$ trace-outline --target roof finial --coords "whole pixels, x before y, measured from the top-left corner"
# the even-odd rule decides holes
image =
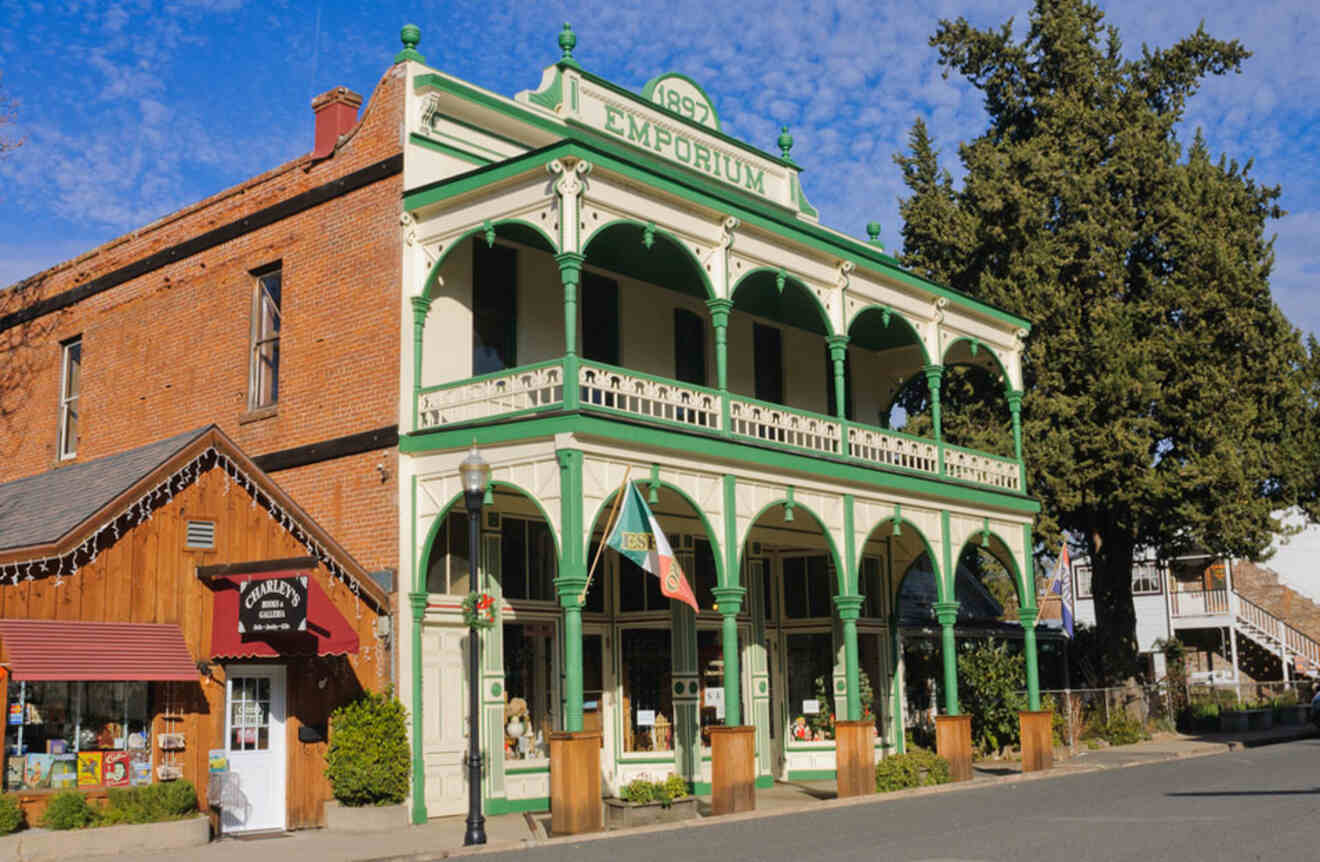
[[[577,43],[577,38],[569,22],[565,22],[561,31],[558,37],[558,44],[562,52],[561,62],[569,63],[576,66],[577,64],[573,56],[573,50]]]
[[[410,60],[425,64],[425,58],[416,49],[421,37],[420,29],[415,24],[407,24],[400,30],[400,39],[404,47],[394,58],[394,62],[398,63]]]
[[[794,142],[792,136],[789,134],[788,125],[781,126],[781,132],[778,138],[777,142],[782,154],[782,158],[786,160],[790,158],[790,153]]]
[[[866,227],[866,231],[870,242],[874,243],[878,243],[882,227],[879,222],[872,221],[867,223]]]

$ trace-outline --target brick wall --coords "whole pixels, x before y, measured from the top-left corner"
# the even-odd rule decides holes
[[[0,331],[0,482],[58,467],[57,433],[61,341],[80,335],[83,347],[78,460],[92,459],[215,422],[252,457],[396,424],[398,412],[401,173],[396,174],[142,275],[65,308]],[[331,158],[314,163],[308,154],[0,292],[0,318],[202,234],[399,154],[403,98],[402,68],[397,66],[384,75],[351,131]],[[392,448],[273,473],[273,477],[368,569],[396,565],[396,488]],[[248,352],[254,268],[280,261],[283,281],[279,404],[273,414],[257,418],[247,412]],[[314,120],[309,109],[304,133],[310,150]],[[385,480],[375,465],[385,463]]]

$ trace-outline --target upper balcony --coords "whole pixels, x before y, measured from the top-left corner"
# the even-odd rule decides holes
[[[416,311],[415,430],[428,431],[569,411],[616,417],[689,433],[908,474],[945,478],[1014,493],[1024,492],[1018,413],[1020,401],[996,352],[972,338],[949,340],[941,355],[931,355],[930,340],[896,307],[874,303],[850,315],[846,328],[833,322],[817,291],[783,269],[749,268],[731,278],[726,298],[712,292],[699,258],[677,237],[646,223],[621,221],[590,234],[581,255],[560,255],[542,232],[520,223],[489,224],[449,244]],[[983,426],[948,421],[948,408],[961,409],[971,392],[988,393],[991,403],[976,411]],[[972,437],[996,440],[1001,452],[985,452],[961,445]]]

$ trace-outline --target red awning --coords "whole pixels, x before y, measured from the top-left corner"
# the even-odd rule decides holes
[[[357,634],[317,582],[313,573],[304,571],[280,571],[217,577],[213,583],[216,588],[215,595],[211,658],[268,658],[309,655],[340,655],[358,652],[360,644]],[[307,631],[288,634],[244,635],[239,633],[239,583],[246,580],[261,580],[307,576]]]
[[[17,681],[196,681],[201,677],[179,627],[173,624],[129,623],[3,619],[0,623],[0,639],[9,662],[12,678]]]

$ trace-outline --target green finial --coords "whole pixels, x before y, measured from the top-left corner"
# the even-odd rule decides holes
[[[880,223],[872,221],[867,223],[866,230],[870,242],[878,242],[882,227]]]
[[[424,63],[426,59],[416,49],[421,37],[420,29],[415,24],[407,24],[401,29],[400,39],[404,47],[395,57],[394,62],[397,63],[409,60]]]
[[[791,150],[793,146],[794,141],[788,130],[788,126],[781,126],[781,132],[777,141],[784,159],[789,159]]]
[[[656,227],[653,222],[649,222],[643,227],[642,241],[643,245],[648,251],[652,249],[654,245]]]
[[[493,224],[490,220],[486,220],[481,227],[486,241],[489,247],[493,247],[496,236],[496,231]]]
[[[577,38],[570,24],[566,21],[558,37],[558,44],[562,52],[561,62],[566,62],[577,66],[577,64],[573,56],[573,50],[577,43]]]

